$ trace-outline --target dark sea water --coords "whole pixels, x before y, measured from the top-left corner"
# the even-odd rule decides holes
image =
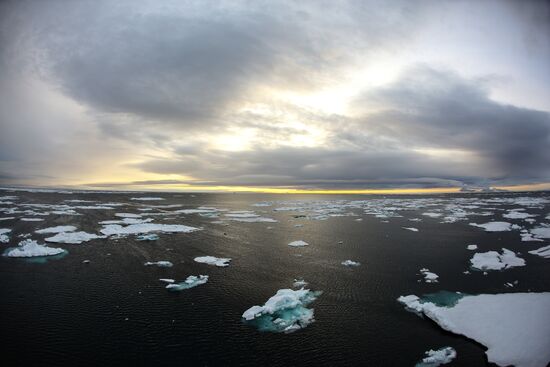
[[[12,228],[10,244],[0,244],[1,250],[18,245],[18,235],[29,233],[41,243],[48,236],[33,233],[36,229],[69,224],[91,233],[100,233],[99,221],[115,219],[114,213],[154,213],[204,206],[236,210],[251,210],[262,216],[275,219],[276,223],[249,223],[227,220],[222,213],[218,219],[192,214],[154,216],[155,223],[183,224],[204,229],[190,233],[160,234],[157,241],[137,241],[134,235],[118,239],[100,239],[78,244],[49,244],[69,251],[68,255],[42,262],[0,256],[0,338],[2,366],[405,366],[415,366],[426,350],[452,346],[459,355],[449,366],[487,366],[484,347],[468,339],[441,330],[436,324],[407,311],[395,299],[401,295],[434,293],[443,290],[464,292],[469,294],[550,291],[550,260],[526,252],[549,244],[545,242],[521,242],[518,231],[490,233],[468,224],[502,220],[529,228],[547,222],[549,204],[520,205],[512,200],[521,197],[548,200],[547,193],[386,197],[399,203],[400,209],[392,209],[392,203],[379,196],[323,196],[228,194],[191,194],[52,193],[0,191],[0,196],[14,195],[18,198],[0,208],[28,209],[21,204],[97,205],[110,202],[124,203],[113,210],[75,209],[80,215],[48,214],[43,222],[25,222],[17,219],[33,215],[0,213],[0,217],[17,217],[12,220],[0,221],[0,228]],[[308,289],[324,292],[312,305],[316,322],[292,334],[261,332],[241,320],[242,313],[253,305],[262,305],[280,289],[291,288],[294,278],[306,279]],[[528,265],[503,271],[464,273],[474,252],[465,249],[468,244],[477,244],[480,252],[506,248],[520,253]],[[324,220],[311,219],[320,210],[273,211],[293,203],[304,208],[304,203],[378,201],[375,206],[402,216],[385,218],[365,213],[361,207],[344,209],[340,214]],[[470,201],[464,205],[482,204],[471,212],[493,212],[488,216],[467,215],[467,219],[448,224],[421,214],[444,208],[460,198]],[[188,275],[209,274],[209,283],[181,292],[168,292],[158,278],[184,280]],[[510,208],[525,208],[526,212],[537,215],[535,224],[501,217]],[[206,255],[231,258],[230,266],[223,268],[193,262],[193,257]],[[439,283],[424,283],[418,272],[424,266],[439,275]],[[172,268],[146,267],[144,261],[168,260],[174,263]],[[141,212],[137,208],[181,203],[181,207]],[[305,240],[310,246],[295,249],[286,245],[293,240]],[[130,197],[161,196],[163,201],[132,201]],[[361,262],[359,267],[344,267],[341,262],[348,259]],[[258,207],[250,205],[264,201],[273,202],[272,206]],[[93,203],[63,202],[76,199],[97,201]],[[516,281],[518,285],[509,289],[504,283]],[[34,207],[38,213],[52,210]],[[416,227],[417,233],[401,227]],[[227,225],[211,222],[222,219]]]

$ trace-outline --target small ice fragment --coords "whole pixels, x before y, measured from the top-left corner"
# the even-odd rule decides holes
[[[300,240],[296,241],[293,241],[288,244],[288,246],[295,247],[302,247],[310,245],[307,242]]]
[[[145,262],[144,265],[147,266],[151,266],[155,265],[159,267],[172,267],[173,265],[174,264],[169,261],[158,261],[154,262]]]
[[[219,258],[211,256],[201,256],[203,257],[198,257],[194,258],[194,261],[199,263],[203,263],[220,267],[227,267],[232,259],[228,258]]]
[[[401,228],[411,231],[416,232],[420,231],[416,228],[412,227],[403,227]]]
[[[167,283],[174,283],[175,281],[174,279],[164,278],[160,278],[159,281]]]
[[[188,277],[187,276],[186,280],[180,283],[176,283],[168,284],[165,288],[170,290],[173,291],[179,291],[192,288],[203,284],[207,283],[208,279],[209,279],[208,275],[204,275],[194,276],[192,275]]]
[[[144,234],[136,236],[136,240],[141,241],[154,241],[159,239],[159,236],[156,234],[152,233],[150,234]]]
[[[345,266],[359,266],[360,264],[361,263],[350,260],[346,260],[340,263]]]
[[[468,245],[467,248],[469,250],[477,250],[478,246],[474,244],[470,245]]]
[[[437,367],[441,365],[450,363],[454,359],[456,358],[457,354],[454,348],[450,347],[446,347],[436,350],[430,350],[425,352],[426,356],[422,361],[416,364],[415,367]]]

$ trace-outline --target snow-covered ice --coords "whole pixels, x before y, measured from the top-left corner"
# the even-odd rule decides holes
[[[44,245],[40,245],[37,241],[29,239],[25,239],[19,243],[18,247],[12,248],[7,249],[3,256],[10,257],[36,257],[51,256],[60,254],[66,252],[63,248],[56,248],[48,247]]]
[[[262,306],[254,306],[250,308],[243,313],[242,318],[248,323],[255,326],[261,331],[283,332],[289,333],[306,327],[314,321],[314,310],[306,307],[317,298],[322,293],[301,288],[300,290],[285,289],[281,289]]]
[[[310,245],[306,242],[302,240],[297,240],[299,241],[293,241],[288,244],[288,246],[295,247],[302,247]]]
[[[47,234],[65,232],[72,232],[78,229],[74,226],[67,225],[65,226],[60,226],[50,227],[38,230],[35,231],[35,233],[43,234]]]
[[[11,232],[11,229],[7,228],[0,228],[0,243],[8,243],[9,241],[9,236],[6,234]]]
[[[399,297],[398,301],[405,305],[407,309],[423,314],[434,321],[442,328],[453,333],[463,335],[478,342],[487,347],[486,353],[489,362],[502,366],[531,367],[545,367],[550,361],[550,324],[548,320],[548,313],[550,309],[550,292],[543,293],[524,293],[484,294],[472,296],[465,295],[452,306],[439,306],[431,302],[425,301],[413,295]]]
[[[530,231],[532,235],[538,238],[543,239],[550,239],[550,226],[544,225],[542,226],[541,226],[534,228]]]
[[[421,270],[420,268],[420,272],[424,277],[424,279],[426,283],[434,283],[439,281],[437,280],[439,277],[438,275],[434,273],[429,271],[430,270],[426,268],[422,268]]]
[[[199,228],[192,227],[183,225],[169,224],[142,223],[140,224],[132,224],[127,226],[123,226],[118,224],[112,224],[104,225],[100,232],[107,236],[116,235],[120,235],[141,234],[151,232],[158,232],[177,233],[175,232],[187,233],[199,230]]]
[[[219,258],[211,256],[201,256],[203,257],[198,257],[194,258],[194,261],[200,263],[204,263],[210,265],[214,265],[220,267],[225,267],[229,266],[229,262],[232,260],[229,258]]]
[[[77,232],[62,232],[58,233],[51,237],[44,239],[48,242],[63,243],[70,244],[78,244],[89,241],[94,239],[105,238],[105,236],[89,233],[82,231]]]
[[[480,227],[485,229],[485,231],[490,232],[510,231],[513,229],[512,224],[507,222],[502,222],[496,221],[494,222],[490,222],[481,224],[471,223],[469,224],[472,226]]]
[[[174,279],[166,278],[160,278],[159,281],[166,283],[174,283],[175,281]]]
[[[144,265],[146,266],[150,266],[167,267],[172,267],[173,265],[173,263],[169,261],[158,261],[154,262],[145,262]]]
[[[529,251],[530,254],[537,255],[546,258],[550,258],[550,245],[548,246],[542,247],[535,250]]]
[[[209,277],[208,275],[204,275],[194,276],[192,275],[188,277],[187,276],[186,280],[180,283],[176,283],[168,284],[165,288],[170,290],[173,291],[179,291],[188,289],[207,283]]]
[[[360,264],[361,263],[350,260],[346,260],[340,263],[345,266],[359,266]]]
[[[449,363],[456,358],[457,354],[455,349],[451,347],[444,347],[437,350],[430,350],[425,352],[426,356],[422,360],[422,361],[416,364],[415,367],[437,367],[441,365]]]
[[[473,268],[485,271],[490,270],[500,270],[514,267],[523,266],[525,265],[525,260],[519,257],[513,252],[507,249],[502,248],[502,255],[495,251],[490,251],[482,253],[475,253],[470,261],[472,268]]]
[[[474,244],[470,245],[468,245],[467,248],[469,250],[477,250],[478,248],[478,246]]]

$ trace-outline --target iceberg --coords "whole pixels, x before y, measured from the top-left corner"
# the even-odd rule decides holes
[[[78,232],[64,232],[58,233],[51,237],[46,238],[45,241],[50,242],[72,244],[81,244],[82,242],[86,242],[95,239],[104,238],[107,236],[103,236],[89,233],[82,231]]]
[[[293,241],[288,244],[288,246],[295,247],[302,247],[310,245],[307,242],[300,240],[296,241]]]
[[[53,248],[38,244],[38,242],[30,239],[26,239],[19,243],[18,247],[14,248],[9,248],[5,251],[4,256],[9,257],[35,257],[52,256],[67,252],[63,249],[59,248]]]
[[[449,363],[456,358],[457,354],[455,349],[451,347],[446,347],[436,350],[430,350],[425,352],[426,356],[422,361],[416,364],[415,367],[437,367],[441,365]]]
[[[547,321],[550,308],[550,292],[543,293],[520,293],[465,295],[454,304],[441,306],[413,295],[399,297],[398,301],[403,304],[407,309],[423,314],[435,322],[443,329],[456,334],[463,335],[478,342],[487,347],[486,354],[489,362],[502,366],[531,367],[545,367],[550,361],[550,349],[548,345],[550,338],[550,325]]]
[[[342,262],[341,261],[341,265],[348,266],[359,266],[360,264],[361,263],[350,260],[346,260]]]
[[[68,226],[62,226],[50,227],[34,231],[36,232],[34,233],[45,234],[55,233],[66,232],[72,232],[78,229],[74,226],[66,225]]]
[[[188,289],[207,283],[209,277],[208,275],[204,275],[194,276],[192,275],[188,277],[187,276],[186,280],[180,283],[176,283],[168,284],[165,288],[172,291],[179,291]]]
[[[314,321],[314,310],[306,307],[323,293],[319,291],[312,291],[303,288],[299,290],[285,289],[281,289],[262,306],[254,306],[245,311],[242,316],[243,320],[247,323],[256,327],[261,331],[282,332],[289,333],[306,327]]]
[[[232,260],[229,258],[219,258],[211,256],[201,256],[203,257],[198,257],[194,258],[194,261],[200,263],[204,263],[210,265],[214,265],[220,267],[225,267],[229,266],[229,262]]]
[[[500,270],[514,267],[525,266],[525,260],[516,256],[516,254],[508,249],[502,248],[502,255],[495,251],[490,251],[482,253],[476,253],[470,260],[471,266],[476,269],[485,271],[488,270]]]
[[[146,266],[150,266],[167,267],[172,267],[173,265],[173,263],[169,261],[158,261],[154,262],[145,262],[144,265]]]

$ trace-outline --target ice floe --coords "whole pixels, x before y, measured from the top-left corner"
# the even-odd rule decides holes
[[[33,222],[44,221],[44,219],[42,218],[22,218],[19,220],[27,222]]]
[[[306,327],[314,321],[314,310],[306,307],[312,302],[315,301],[322,292],[318,291],[313,291],[303,288],[299,290],[285,289],[281,289],[262,306],[254,306],[250,308],[243,313],[242,318],[248,323],[256,327],[261,331],[282,332],[289,333]]]
[[[531,229],[531,234],[537,238],[544,239],[550,239],[550,226],[546,225],[544,225]]]
[[[15,219],[15,217],[2,217],[1,216],[0,221],[11,220]]]
[[[176,283],[168,284],[165,288],[170,290],[173,291],[179,291],[188,289],[204,284],[208,282],[209,277],[208,275],[204,275],[194,276],[192,275],[188,277],[187,276],[186,280],[180,283]]]
[[[293,287],[300,288],[305,286],[309,283],[302,279],[294,279],[293,286]]]
[[[302,240],[297,240],[299,241],[293,241],[288,244],[288,246],[295,247],[302,247],[310,245],[306,242]]]
[[[19,243],[18,247],[13,248],[9,248],[4,252],[4,256],[9,257],[40,257],[57,255],[66,252],[63,248],[56,248],[48,247],[44,245],[40,245],[37,241],[29,239],[25,239]]]
[[[65,232],[72,232],[78,229],[74,226],[67,225],[65,226],[60,226],[50,227],[38,230],[35,231],[35,233],[43,234],[47,234]]]
[[[502,248],[502,254],[500,254],[496,251],[490,251],[482,253],[475,253],[470,261],[472,268],[485,271],[490,270],[499,270],[511,268],[525,265],[525,260],[519,257],[513,252],[507,249]]]
[[[362,265],[358,262],[357,262],[350,260],[346,260],[342,262],[341,261],[341,265],[348,266],[348,267],[353,266],[357,266]]]
[[[535,217],[537,216],[535,215],[527,213],[526,213],[518,209],[519,210],[512,210],[502,215],[504,218],[511,219],[525,219]]]
[[[426,268],[422,268],[421,270],[420,268],[420,272],[424,277],[424,281],[427,283],[434,283],[439,281],[437,280],[439,277],[438,275],[434,273],[429,271],[430,270]]]
[[[529,251],[529,253],[535,255],[540,256],[546,258],[550,258],[550,245],[548,246],[542,247],[535,250]]]
[[[403,227],[401,228],[411,231],[416,232],[420,231],[416,228],[412,227]]]
[[[133,197],[129,199],[131,200],[138,201],[158,201],[165,200],[164,198],[158,197]]]
[[[160,278],[159,281],[166,283],[174,283],[175,281],[174,279],[166,278]]]
[[[107,236],[103,236],[82,231],[77,232],[62,232],[58,233],[51,237],[44,239],[48,242],[63,243],[70,244],[78,244],[89,241],[95,239],[105,238]]]
[[[7,228],[0,228],[0,243],[8,243],[9,241],[9,236],[6,234],[11,232],[11,229]]]
[[[472,226],[481,227],[479,228],[484,228],[486,232],[493,232],[510,231],[514,228],[512,224],[507,222],[502,222],[496,221],[494,222],[490,222],[481,224],[473,223],[468,223]]]
[[[145,262],[144,265],[146,266],[150,266],[167,267],[172,267],[173,265],[173,263],[169,261],[158,261],[154,262]]]
[[[100,231],[102,233],[107,236],[116,235],[120,235],[141,234],[151,232],[183,233],[187,233],[199,230],[199,228],[192,227],[183,225],[167,224],[143,223],[138,224],[131,224],[127,226],[123,226],[118,224],[112,224],[104,225]]]
[[[229,258],[219,258],[211,256],[203,256],[201,257],[195,257],[194,260],[195,262],[209,264],[207,265],[212,265],[220,267],[225,267],[229,266],[229,262],[232,260]]]
[[[477,250],[478,248],[478,246],[474,244],[470,245],[468,245],[467,248],[469,250]]]
[[[416,364],[415,367],[437,367],[441,365],[449,363],[456,358],[457,354],[455,349],[451,347],[444,347],[437,350],[430,350],[425,352],[426,357],[423,358],[422,361]]]
[[[472,296],[466,295],[459,299],[452,305],[440,306],[413,295],[399,297],[398,301],[408,309],[423,314],[435,322],[442,328],[453,333],[465,336],[478,342],[487,347],[486,353],[489,362],[502,366],[531,367],[545,367],[550,361],[550,349],[548,345],[550,338],[550,324],[547,320],[550,307],[550,292],[544,293],[524,293],[484,294]]]
[[[156,234],[152,233],[150,234],[144,234],[136,236],[136,240],[141,241],[154,241],[159,239],[159,236]]]

